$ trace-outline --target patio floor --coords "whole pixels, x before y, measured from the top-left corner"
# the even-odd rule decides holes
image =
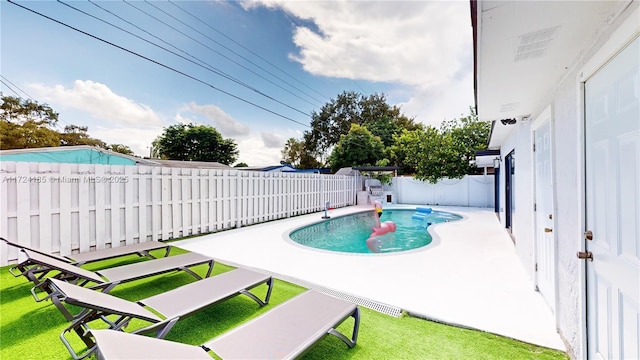
[[[414,315],[442,322],[486,331],[546,347],[567,351],[555,327],[555,321],[551,311],[528,277],[516,254],[512,240],[497,219],[492,209],[478,208],[433,206],[434,210],[450,211],[464,216],[464,220],[440,224],[430,227],[434,242],[421,250],[404,253],[378,254],[349,254],[328,252],[304,247],[287,240],[290,230],[322,220],[323,212],[234,229],[175,242],[175,246],[210,256],[223,263],[248,267],[271,273],[278,278],[311,287],[316,286],[407,311]],[[330,211],[329,216],[334,217],[373,208],[352,206]]]

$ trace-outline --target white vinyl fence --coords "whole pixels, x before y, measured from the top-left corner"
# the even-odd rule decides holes
[[[353,177],[304,173],[260,172],[232,170],[65,164],[0,162],[0,237],[48,252],[63,255],[154,240],[166,240],[196,234],[201,234],[294,216],[323,210],[328,200],[333,208],[353,205],[355,201],[355,185]],[[2,243],[0,247],[0,266],[15,262],[18,256],[17,250]]]
[[[421,204],[451,206],[482,207],[494,207],[494,175],[468,175],[460,179],[445,179],[441,180],[436,184],[431,184],[425,181],[421,181],[411,177],[397,177],[393,179],[393,187],[397,194],[397,202],[405,204]]]

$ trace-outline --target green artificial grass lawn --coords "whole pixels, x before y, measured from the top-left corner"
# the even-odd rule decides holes
[[[361,321],[357,346],[351,349],[334,336],[327,335],[305,355],[303,359],[569,359],[565,353],[536,346],[488,333],[454,327],[409,316],[396,318],[361,307]],[[8,271],[9,267],[0,268],[0,359],[72,359],[58,336],[68,324],[59,311],[50,301],[36,302],[29,292],[33,285],[23,277],[15,278]],[[269,304],[261,308],[252,300],[242,295],[224,301],[179,321],[165,338],[178,342],[199,345],[305,291],[302,287],[276,279]],[[183,272],[178,272],[118,285],[110,294],[130,300],[139,300],[193,281],[193,277]],[[136,256],[85,265],[84,267],[91,270],[140,261]],[[350,338],[353,325],[353,319],[349,318],[338,329]],[[214,267],[214,275],[233,269],[217,262]],[[251,291],[263,297],[267,286],[261,285]],[[129,324],[127,332],[147,324],[140,321]],[[206,267],[201,265],[195,269],[200,274],[204,274]],[[181,249],[173,248],[171,255],[181,253]],[[78,341],[72,341],[74,345],[82,347]],[[75,334],[69,334],[68,338],[74,339]]]

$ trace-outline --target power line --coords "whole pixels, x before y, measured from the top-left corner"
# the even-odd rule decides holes
[[[21,97],[19,93],[6,83],[2,80],[0,80],[0,83],[4,85],[11,91],[17,95],[19,97]]]
[[[36,100],[31,96],[19,87],[4,76],[0,74],[0,78],[4,79],[4,80],[12,85],[21,92],[30,100],[34,102],[36,102]],[[18,98],[22,98],[22,96],[10,86],[2,80],[0,80],[0,84],[1,83],[11,90],[12,92],[16,94]],[[61,129],[64,130],[64,129],[61,125],[56,122],[53,124]],[[65,121],[61,119],[57,119],[68,125],[71,125]]]
[[[111,23],[70,5],[58,0],[58,2],[72,9],[95,19],[148,43],[194,64],[238,84],[247,88],[267,98],[304,115],[309,116],[309,114],[303,111],[289,105],[268,95],[252,86],[218,69],[209,65],[205,62],[172,45],[167,43],[168,45],[173,47],[200,62],[199,64],[191,60],[168,49],[141,37],[129,31]]]
[[[137,7],[123,0],[124,3],[128,5],[177,32],[199,44],[206,48],[230,61],[261,78],[282,89],[297,97],[313,106],[314,104],[294,93],[289,90],[284,88],[259,74],[223,54],[201,42],[152,15]],[[309,114],[292,107],[269,96],[249,85],[242,82],[248,88],[281,104],[308,116]],[[160,9],[157,9],[171,17],[174,17]],[[231,81],[237,82],[241,81],[237,79]],[[203,60],[198,60],[206,64]],[[151,6],[155,7],[154,5],[150,4]],[[181,20],[175,19],[179,22]],[[194,55],[188,55],[192,57]],[[216,41],[211,39],[212,41]]]
[[[212,38],[206,34],[193,27],[169,13],[161,9],[152,3],[145,0],[146,3],[162,13],[180,23],[211,41],[219,46],[232,53],[249,63],[255,66],[282,81],[286,84],[303,93],[316,101],[321,102],[321,101],[312,97],[301,90],[286,82],[283,79],[279,78],[272,73],[221,43]],[[267,78],[257,73],[234,60],[217,51],[214,50],[190,36],[185,34],[164,22],[144,12],[149,16],[155,19],[165,25],[179,32],[185,36],[207,48],[219,55],[239,66],[274,85],[308,103],[315,106],[318,105],[312,103],[293,92],[281,86]]]
[[[235,40],[193,14],[178,5],[174,1],[168,0],[169,3],[181,10],[204,25],[231,41],[248,52],[257,57],[274,68],[278,70],[292,79],[296,81],[326,99],[330,98],[308,85],[272,63],[258,54]],[[253,64],[256,66],[275,77],[297,90],[302,91],[296,87],[290,84],[274,74],[256,64]],[[310,95],[305,93],[308,96],[312,98],[317,101],[322,102],[321,100],[315,98]],[[228,50],[233,52],[235,55],[236,53],[231,50],[229,48]],[[237,55],[244,59],[245,58],[238,54]]]
[[[21,92],[29,98],[29,99],[34,100],[32,96],[31,96],[19,87],[4,76],[2,75],[0,75],[0,77],[12,85]],[[3,84],[13,91],[16,95],[20,96],[21,95],[16,92],[9,86],[5,83],[3,81]]]
[[[17,3],[11,0],[7,0],[9,3],[49,20],[104,43],[155,64],[178,74],[207,86],[222,93],[272,114],[300,125],[311,128],[310,126],[291,118],[281,114],[236,95],[221,89],[203,80],[155,60],[119,45],[74,27],[59,20],[53,18]]]
[[[129,31],[100,18],[67,4],[60,0],[58,2],[70,8],[102,22],[152,45],[170,53],[198,66],[225,78],[249,89],[267,98],[304,115],[309,116],[309,114],[304,112],[270,96],[255,88],[215,68],[208,65],[201,60],[196,58],[199,61],[206,65],[199,64],[177,53],[141,37]],[[189,56],[194,57],[192,56],[185,52]]]

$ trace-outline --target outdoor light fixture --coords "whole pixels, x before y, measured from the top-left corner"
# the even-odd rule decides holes
[[[500,166],[501,161],[500,157],[498,157],[493,159],[493,167],[495,168],[499,168]]]
[[[512,125],[516,123],[518,121],[514,118],[509,118],[511,119],[503,119],[499,121],[504,125]]]

